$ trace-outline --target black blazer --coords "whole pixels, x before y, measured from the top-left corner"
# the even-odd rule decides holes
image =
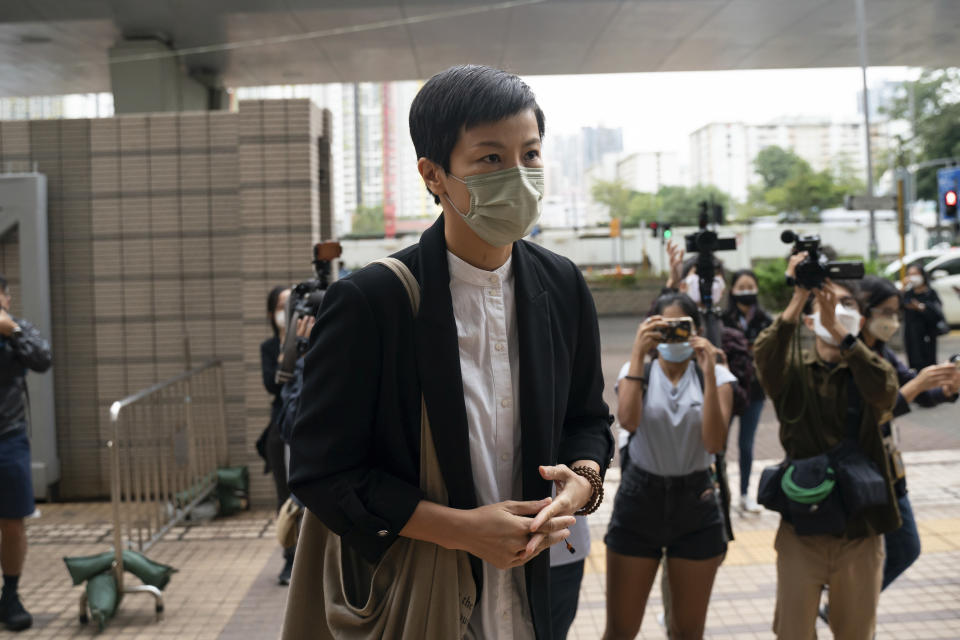
[[[291,489],[319,519],[372,562],[376,562],[398,536],[420,500],[419,477],[420,396],[423,392],[451,508],[476,508],[456,328],[451,299],[443,217],[423,234],[419,243],[394,255],[408,266],[423,288],[419,315],[413,319],[405,289],[393,273],[381,265],[368,266],[331,285],[324,298],[305,359],[304,386],[291,443]],[[551,484],[540,477],[537,466],[586,459],[595,460],[604,472],[613,454],[612,419],[602,396],[603,385],[597,317],[592,298],[580,272],[571,261],[522,240],[513,247],[520,358],[520,403],[523,500],[541,499],[551,494]],[[549,553],[544,552],[526,565],[527,589],[537,638],[550,638]],[[471,557],[479,597],[482,588],[480,560]]]

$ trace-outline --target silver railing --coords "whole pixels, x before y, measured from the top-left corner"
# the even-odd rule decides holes
[[[110,439],[106,444],[109,454],[114,549],[115,558],[113,566],[118,590],[118,605],[125,593],[145,592],[154,595],[158,617],[164,611],[161,590],[148,585],[124,586],[123,548],[146,552],[171,529],[183,521],[197,505],[210,496],[216,488],[218,468],[227,465],[227,452],[224,383],[222,361],[214,360],[114,402],[110,408]],[[86,592],[80,600],[81,618],[86,616]]]

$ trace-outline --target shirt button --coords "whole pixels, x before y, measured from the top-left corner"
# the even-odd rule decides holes
[[[500,455],[501,460],[505,462],[509,461],[509,455],[505,453]]]
[[[501,402],[501,406],[505,408],[509,408],[511,406],[511,402],[509,398],[504,398]]]
[[[497,343],[495,346],[495,350],[499,352],[502,352],[504,349],[505,348],[503,343]]]
[[[389,534],[388,530],[384,529],[381,530],[377,532],[377,536],[382,537],[387,537]]]
[[[495,284],[499,283],[499,277],[495,275],[491,275],[490,278],[490,282]]]

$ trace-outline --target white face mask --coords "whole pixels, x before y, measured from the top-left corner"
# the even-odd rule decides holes
[[[276,325],[280,331],[284,331],[286,328],[286,318],[284,309],[280,309],[274,313],[274,321]]]
[[[870,332],[878,339],[882,342],[888,342],[892,336],[896,333],[900,325],[898,318],[892,317],[877,316],[870,319],[867,326]]]
[[[924,284],[924,280],[922,276],[918,274],[914,274],[907,277],[908,288],[913,288],[920,285]]]
[[[692,273],[685,278],[686,288],[686,294],[698,305],[702,303],[700,292],[700,280],[698,274]],[[712,299],[713,304],[716,305],[720,303],[725,287],[725,283],[722,277],[718,275],[714,277],[711,289]]]
[[[835,316],[838,322],[847,333],[855,336],[859,335],[861,315],[857,311],[848,309],[841,304],[837,304],[835,311]],[[839,346],[839,342],[835,340],[833,336],[827,328],[822,324],[819,311],[812,315],[814,326],[814,334],[825,342],[833,346]]]

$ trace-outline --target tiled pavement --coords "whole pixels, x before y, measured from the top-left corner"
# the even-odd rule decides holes
[[[214,640],[275,639],[281,622],[285,590],[274,582],[283,562],[275,541],[271,512],[254,511],[204,525],[174,529],[148,556],[179,568],[166,590],[166,615],[156,623],[151,598],[129,595],[101,638]],[[899,419],[913,505],[919,524],[923,548],[921,558],[881,597],[878,638],[960,638],[960,431],[956,417],[960,409],[957,405],[913,412]],[[81,588],[71,585],[61,557],[97,553],[110,548],[109,503],[41,504],[42,518],[29,521],[30,551],[22,584],[23,599],[35,615],[35,628],[17,637],[53,639],[94,636],[94,629],[77,624],[77,601]],[[772,545],[778,517],[768,514],[733,518],[737,538],[717,576],[707,622],[709,638],[770,638],[776,575]],[[607,476],[607,503],[591,520],[593,543],[571,640],[596,640],[604,626],[605,565],[602,538],[620,475],[614,467]],[[628,319],[601,319],[604,341],[603,364],[606,379],[612,382],[629,349],[636,323]],[[782,458],[775,417],[768,402],[756,437],[756,458],[770,461]],[[662,608],[658,583],[652,590],[639,638],[665,638],[655,618]],[[951,344],[940,347],[943,354],[960,350],[960,336],[950,336]],[[736,461],[735,428],[731,436],[730,461]],[[731,486],[737,486],[737,464],[730,464]],[[765,461],[754,461],[754,482]],[[612,384],[608,384],[606,398],[613,405]],[[832,635],[821,625],[821,639]]]
[[[165,592],[166,614],[155,622],[151,597],[132,595],[124,600],[117,615],[100,637],[148,639],[275,639],[282,617],[284,589],[276,585],[276,576],[282,564],[269,512],[255,511],[202,525],[176,528],[149,553],[151,558],[179,568]],[[879,618],[880,638],[960,638],[960,450],[934,450],[907,453],[911,494],[918,519],[924,551],[919,561],[882,597]],[[77,620],[77,601],[81,587],[71,587],[62,556],[92,554],[109,547],[109,505],[105,503],[42,504],[42,517],[29,521],[31,548],[23,584],[23,598],[36,616],[36,628],[18,637],[53,639],[95,636],[94,628],[81,626]],[[758,516],[734,516],[737,537],[717,578],[709,611],[707,636],[711,638],[770,638],[775,582],[773,539],[777,516],[765,513]],[[603,534],[612,500],[592,518],[593,545],[581,593],[580,607],[570,639],[596,640],[603,629],[605,580]],[[662,608],[658,583],[651,594],[640,638],[665,638],[655,618]],[[612,468],[607,479],[608,496],[614,495],[620,474]],[[831,637],[824,626],[820,637]]]

